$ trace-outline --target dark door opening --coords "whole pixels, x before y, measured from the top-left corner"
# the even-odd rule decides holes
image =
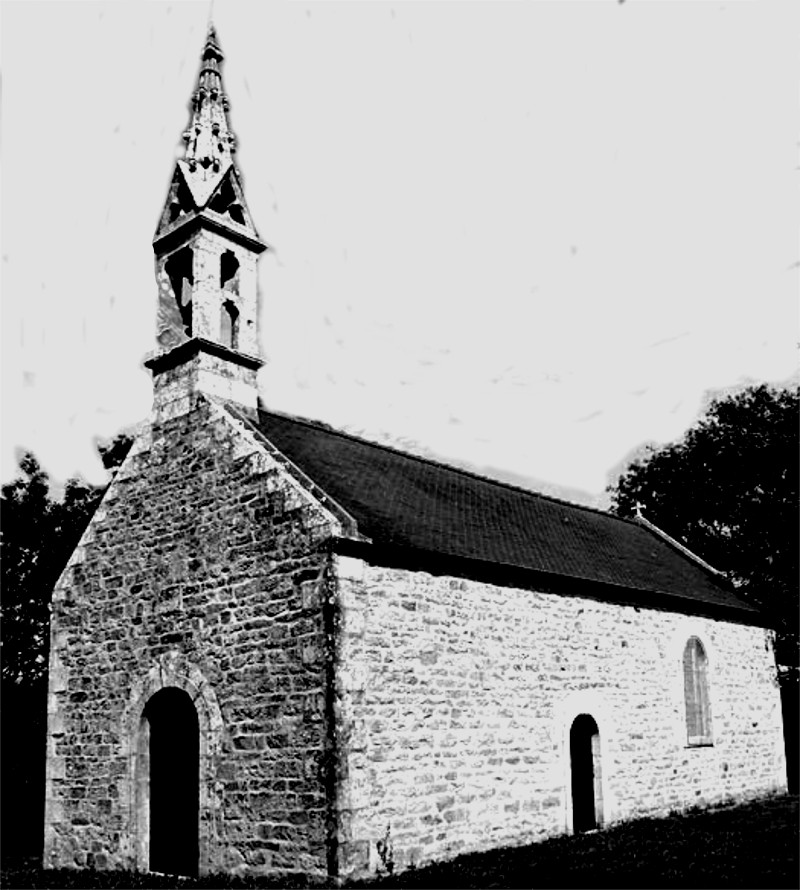
[[[580,714],[573,723],[570,732],[571,783],[573,824],[573,829],[576,833],[591,830],[601,826],[603,818],[599,729],[594,719],[589,714]]]
[[[178,688],[165,688],[154,694],[147,704],[144,715],[149,724],[149,867],[151,871],[197,877],[199,852],[198,836],[199,794],[199,728],[196,710],[188,694]]]

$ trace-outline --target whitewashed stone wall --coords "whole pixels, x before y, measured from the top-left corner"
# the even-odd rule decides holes
[[[569,729],[578,713],[591,713],[600,728],[605,823],[786,788],[780,704],[769,632],[764,630],[715,620],[368,565],[354,558],[338,557],[340,624],[338,679],[340,866],[343,877],[385,870],[389,859],[396,871],[471,851],[531,842],[571,829]],[[682,673],[682,649],[691,634],[700,637],[708,655],[714,745],[687,748]]]

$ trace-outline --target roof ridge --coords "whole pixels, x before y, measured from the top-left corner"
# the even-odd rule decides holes
[[[642,529],[642,525],[632,519],[614,514],[602,509],[574,502],[508,482],[432,458],[408,452],[394,446],[364,438],[336,428],[322,421],[305,418],[285,412],[266,408],[259,403],[259,412],[280,417],[348,439],[403,456],[427,464],[453,471],[472,478],[491,483],[505,489],[519,492],[565,506],[582,510],[631,525]]]

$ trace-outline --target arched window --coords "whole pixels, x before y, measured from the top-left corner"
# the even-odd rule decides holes
[[[225,250],[220,257],[220,287],[224,290],[234,294],[239,294],[239,262],[234,253],[229,250]]]
[[[704,647],[698,637],[691,637],[686,644],[683,656],[684,687],[687,731],[687,743],[691,746],[711,745],[712,741],[710,704],[708,690],[708,661]]]
[[[186,247],[171,255],[165,264],[165,270],[169,278],[175,299],[179,308],[186,335],[192,337],[192,294],[194,281],[193,274],[193,252],[191,248]]]
[[[220,337],[222,344],[233,349],[238,349],[239,311],[232,301],[228,300],[222,303],[220,321]]]

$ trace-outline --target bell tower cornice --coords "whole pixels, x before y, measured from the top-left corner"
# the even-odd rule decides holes
[[[175,248],[197,231],[202,228],[214,231],[228,238],[232,241],[258,254],[268,249],[266,244],[246,231],[242,231],[242,227],[234,227],[220,214],[207,210],[202,212],[193,212],[189,214],[177,225],[157,234],[153,242],[153,249],[156,254],[168,252]]]

